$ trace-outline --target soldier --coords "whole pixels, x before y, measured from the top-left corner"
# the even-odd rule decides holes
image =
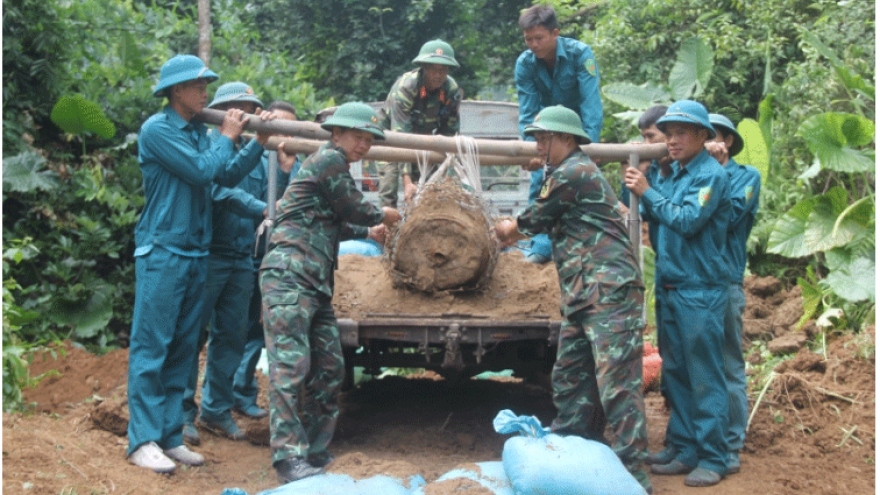
[[[589,46],[577,40],[559,36],[558,22],[553,8],[546,5],[535,5],[523,11],[518,22],[528,49],[519,56],[515,68],[515,76],[519,105],[519,127],[524,139],[531,139],[523,132],[542,108],[553,105],[562,105],[576,112],[580,119],[582,129],[593,142],[598,142],[602,130],[603,111],[599,89],[599,72],[593,52]],[[546,235],[539,235],[532,239],[528,260],[537,263],[549,262],[551,254],[551,245]],[[545,172],[539,159],[534,159],[528,169],[532,171],[529,200],[533,201],[537,196],[544,181]]]
[[[625,178],[627,187],[642,198],[642,206],[651,218],[659,222],[657,250],[657,280],[656,295],[661,313],[661,325],[666,344],[663,348],[662,375],[671,409],[667,437],[669,447],[675,451],[675,458],[664,464],[652,464],[651,472],[664,475],[687,474],[685,484],[689,486],[711,486],[720,482],[728,468],[727,428],[729,403],[725,379],[722,349],[724,329],[723,319],[732,271],[724,255],[730,212],[728,175],[705,148],[705,142],[717,135],[704,106],[694,101],[683,100],[672,104],[656,125],[665,135],[670,156],[674,159],[670,181],[661,191],[653,187],[638,169],[629,166]]]
[[[438,39],[425,43],[421,48],[419,54],[413,61],[419,68],[401,75],[395,82],[388,94],[385,104],[385,128],[393,131],[420,134],[438,134],[451,137],[459,132],[459,106],[464,93],[453,78],[448,75],[449,67],[459,67],[452,48],[448,43]],[[381,163],[379,193],[383,206],[396,207],[398,196],[398,174],[402,177],[405,199],[409,200],[414,196],[420,175],[419,170],[411,163]]]
[[[176,470],[174,460],[189,465],[202,465],[205,458],[183,446],[182,432],[183,418],[182,403],[189,368],[195,358],[203,308],[209,246],[212,237],[211,206],[211,184],[216,183],[233,187],[255,165],[233,160],[233,143],[241,134],[244,127],[242,110],[227,110],[216,139],[208,139],[206,125],[191,120],[204,108],[207,98],[207,84],[219,77],[193,55],[176,55],[162,66],[154,96],[168,98],[168,105],[144,122],[139,135],[139,160],[144,182],[145,204],[135,229],[136,292],[132,325],[128,377],[128,401],[130,416],[128,427],[129,462],[164,474]],[[264,144],[269,136],[260,134],[256,141]]]
[[[759,202],[761,179],[760,173],[753,167],[737,163],[733,158],[743,149],[744,141],[728,117],[718,114],[710,114],[708,118],[717,132],[715,142],[707,142],[707,149],[721,164],[729,176],[731,212],[730,223],[727,229],[726,256],[731,265],[733,279],[728,290],[728,301],[724,315],[724,341],[723,345],[724,367],[730,404],[729,421],[727,436],[729,454],[727,474],[737,473],[740,469],[739,451],[744,442],[749,410],[744,358],[742,350],[742,318],[745,305],[745,298],[742,286],[746,263],[746,244],[754,222]]]
[[[602,442],[606,421],[613,431],[612,448],[635,478],[650,492],[651,485],[643,462],[647,446],[647,427],[642,390],[643,319],[644,288],[636,259],[616,196],[598,168],[579,148],[579,144],[590,142],[576,113],[559,105],[543,109],[524,132],[535,137],[539,152],[545,156],[549,172],[538,198],[514,220],[503,220],[495,226],[501,242],[507,243],[542,232],[550,235],[562,293],[561,309],[564,319],[559,336],[557,360],[552,373],[553,394],[558,413],[550,428],[556,433],[577,435]]]
[[[265,235],[259,238],[256,255],[252,258],[254,274],[254,288],[248,311],[247,334],[242,359],[233,381],[234,410],[251,418],[259,419],[268,416],[268,411],[257,405],[258,388],[255,371],[265,344],[264,332],[260,316],[262,298],[260,293],[258,277],[259,268],[266,250]],[[278,149],[278,164],[276,198],[280,198],[285,190],[291,177],[295,176],[301,165],[298,156],[285,154],[283,149]],[[264,202],[268,201],[268,150],[263,156],[261,165],[253,170],[246,179],[248,188],[254,191],[254,196]],[[269,104],[267,111],[271,112],[280,120],[297,120],[295,107],[289,102],[277,100]],[[259,227],[259,223],[253,226],[255,230]]]
[[[333,276],[340,241],[352,238],[381,238],[386,226],[391,226],[401,218],[397,210],[389,207],[378,208],[364,199],[348,170],[349,164],[363,158],[375,139],[385,139],[374,110],[364,103],[345,103],[320,126],[332,132],[331,140],[304,161],[298,174],[291,182],[279,204],[277,220],[261,270],[260,283],[263,299],[263,316],[270,375],[270,418],[271,456],[280,484],[321,473],[333,459],[327,449],[333,435],[338,415],[338,397],[344,374],[344,365],[338,328],[332,304]],[[302,420],[296,414],[302,408]]]

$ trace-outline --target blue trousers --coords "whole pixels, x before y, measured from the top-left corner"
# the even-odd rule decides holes
[[[724,317],[724,342],[723,346],[724,367],[730,407],[729,414],[729,425],[727,433],[728,448],[732,451],[738,451],[743,447],[749,412],[744,356],[742,350],[743,313],[745,308],[745,296],[741,284],[731,284],[728,293],[728,301]]]
[[[258,264],[255,273],[254,287],[248,310],[247,333],[241,362],[234,376],[233,389],[234,405],[241,409],[256,405],[258,386],[255,376],[255,370],[260,358],[262,350],[265,346],[265,342],[263,326],[260,318],[262,301],[259,283],[257,279],[259,266]]]
[[[187,257],[178,255],[155,246],[147,255],[136,257],[135,266],[136,288],[129,354],[128,387],[128,402],[130,417],[128,428],[129,447],[128,455],[147,442],[155,441],[164,450],[182,445],[182,430],[183,420],[182,401],[189,367],[197,355],[197,342],[203,306],[207,266],[205,257]]]
[[[679,460],[688,466],[706,468],[724,475],[727,471],[728,446],[726,437],[728,425],[729,403],[723,362],[724,317],[728,296],[727,288],[670,289],[660,286],[656,295],[661,298],[662,326],[667,344],[663,357],[662,373],[671,407],[669,424],[667,429],[668,439],[677,450]]]
[[[552,258],[552,244],[547,234],[539,234],[533,237],[532,236],[529,252],[543,256],[547,258]],[[533,202],[539,195],[544,181],[544,173],[542,169],[531,172],[531,179],[529,193],[529,203]]]
[[[255,285],[253,265],[251,257],[231,258],[211,255],[208,260],[208,271],[201,329],[210,323],[208,334],[208,352],[202,389],[201,414],[203,418],[216,420],[230,414],[233,404],[233,377],[241,362],[245,341],[247,318],[247,308]],[[187,387],[183,402],[187,421],[193,422],[198,411],[194,399],[198,375],[198,353],[195,353],[188,369]],[[203,339],[199,348],[205,343]]]

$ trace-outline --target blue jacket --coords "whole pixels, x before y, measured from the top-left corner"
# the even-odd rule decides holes
[[[742,283],[747,260],[746,244],[755,221],[759,200],[761,181],[760,173],[753,167],[740,164],[730,158],[724,168],[728,175],[730,184],[731,215],[726,246],[726,254],[731,265],[732,274],[734,283]]]
[[[545,65],[529,50],[524,51],[518,58],[515,68],[515,76],[519,105],[519,127],[521,135],[526,125],[531,124],[539,111],[546,107],[560,104],[576,112],[582,120],[583,129],[593,142],[599,142],[603,120],[603,111],[599,88],[599,72],[591,47],[577,40],[558,36],[557,43],[556,64],[551,75]]]
[[[143,178],[145,204],[135,229],[135,256],[147,255],[157,245],[183,256],[199,257],[207,256],[212,236],[211,209],[211,184],[216,183],[232,187],[248,173],[253,164],[243,161],[233,161],[233,142],[224,136],[212,140],[207,135],[207,126],[198,122],[188,122],[168,105],[162,111],[150,117],[142,126],[139,135],[139,161]]]
[[[683,168],[676,160],[672,165],[673,173],[670,184],[664,186],[666,196],[652,186],[642,196],[643,205],[648,216],[657,220],[660,224],[657,234],[657,284],[694,289],[709,288],[726,288],[732,278],[730,266],[725,257],[728,224],[730,219],[729,180],[727,171],[704,149]]]

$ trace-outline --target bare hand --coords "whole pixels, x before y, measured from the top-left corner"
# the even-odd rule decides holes
[[[244,129],[246,122],[244,119],[245,113],[239,109],[232,108],[232,109],[227,110],[220,128],[220,133],[234,141],[236,141],[241,135]]]
[[[277,116],[274,112],[262,111],[258,107],[257,112],[259,116],[261,121],[265,122],[273,120],[277,118]],[[268,132],[257,132],[256,139],[258,143],[264,146],[272,134]]]
[[[398,222],[401,218],[401,216],[397,209],[389,207],[382,207],[383,212],[384,216],[382,223],[383,224],[388,227],[391,227]]]
[[[525,237],[519,233],[516,219],[502,219],[496,223],[494,228],[496,236],[502,247],[512,246],[518,240]]]
[[[643,173],[636,168],[632,167],[628,167],[625,171],[624,182],[627,188],[634,193],[640,196],[650,187],[648,182]]]
[[[538,170],[542,168],[544,164],[544,160],[540,158],[531,158],[528,164],[522,166],[522,168],[528,171],[534,171]]]
[[[296,154],[287,154],[284,150],[284,142],[281,142],[277,149],[277,153],[279,168],[286,173],[290,173],[296,161]]]
[[[722,142],[714,141],[708,141],[705,143],[705,147],[711,156],[715,158],[720,164],[725,165],[729,158],[729,153],[726,144]]]
[[[381,224],[369,228],[368,238],[373,240],[381,245],[384,245],[387,232],[387,228],[385,224]]]

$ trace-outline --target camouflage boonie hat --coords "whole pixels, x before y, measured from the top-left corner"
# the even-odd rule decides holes
[[[376,113],[369,105],[359,102],[352,102],[343,104],[337,108],[334,114],[321,124],[321,127],[326,130],[331,131],[333,127],[362,130],[368,132],[379,139],[385,139],[385,135],[379,123],[379,119]]]
[[[418,56],[412,62],[416,64],[435,64],[456,67],[461,67],[454,57],[454,51],[449,44],[441,40],[437,39],[432,41],[426,42],[421,48]]]
[[[561,105],[555,106],[547,107],[540,111],[534,120],[532,124],[527,125],[524,130],[524,134],[529,135],[539,132],[555,132],[573,135],[577,143],[582,144],[588,144],[592,141],[582,128],[582,123],[576,112]]]

